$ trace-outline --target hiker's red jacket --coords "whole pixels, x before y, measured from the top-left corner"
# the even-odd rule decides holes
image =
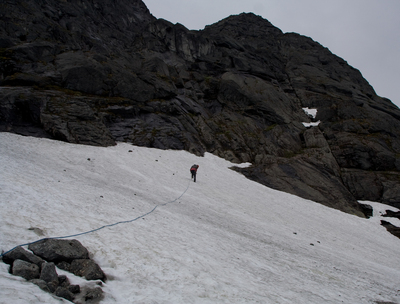
[[[193,165],[190,170],[191,171],[195,171],[196,173],[199,166],[197,165]]]

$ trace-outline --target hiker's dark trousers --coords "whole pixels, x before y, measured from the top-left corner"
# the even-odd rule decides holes
[[[196,182],[196,171],[191,171],[191,176],[192,174],[191,178],[195,180],[193,181]]]

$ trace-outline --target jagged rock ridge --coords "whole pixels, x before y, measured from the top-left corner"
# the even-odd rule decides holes
[[[378,96],[359,71],[310,38],[293,33],[285,34],[266,20],[253,14],[231,16],[199,31],[190,31],[183,26],[153,17],[142,1],[83,1],[27,0],[22,2],[10,0],[0,3],[0,130],[35,136],[49,137],[74,143],[107,146],[119,141],[164,149],[184,149],[200,155],[207,151],[235,162],[251,162],[254,166],[239,170],[250,178],[274,188],[292,193],[350,213],[362,215],[357,200],[373,200],[399,207],[400,203],[400,110],[388,100]],[[306,107],[318,109],[317,116],[313,119],[302,110]],[[320,121],[320,125],[307,128],[302,122]]]

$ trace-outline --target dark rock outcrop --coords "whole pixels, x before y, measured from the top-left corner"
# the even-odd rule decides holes
[[[373,212],[373,207],[367,204],[360,204],[361,209],[365,216],[368,218],[372,217],[374,215]]]
[[[0,39],[0,131],[52,138],[80,144],[107,146],[119,141],[163,149],[184,149],[201,156],[206,151],[235,162],[252,162],[252,167],[238,170],[250,178],[274,188],[292,193],[353,214],[364,215],[356,200],[372,200],[400,207],[400,110],[388,100],[378,96],[359,71],[310,38],[293,33],[283,33],[266,20],[253,14],[231,16],[199,31],[190,31],[183,26],[153,17],[141,0],[129,1],[83,1],[28,0],[22,5],[19,1],[9,0],[1,4]],[[316,117],[310,117],[302,108],[318,109]],[[303,123],[318,122],[318,126],[306,127]]]
[[[400,238],[400,227],[398,227],[389,222],[381,220],[381,225],[384,226],[387,230],[389,232],[395,236],[399,238]]]
[[[400,211],[394,212],[396,211],[386,210],[386,214],[382,215],[384,217],[391,217],[395,218],[400,219]]]

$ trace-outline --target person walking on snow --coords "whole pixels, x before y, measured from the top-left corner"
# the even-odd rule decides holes
[[[190,169],[191,174],[191,178],[195,180],[193,181],[196,182],[196,176],[197,170],[199,167],[199,165],[194,164]]]

